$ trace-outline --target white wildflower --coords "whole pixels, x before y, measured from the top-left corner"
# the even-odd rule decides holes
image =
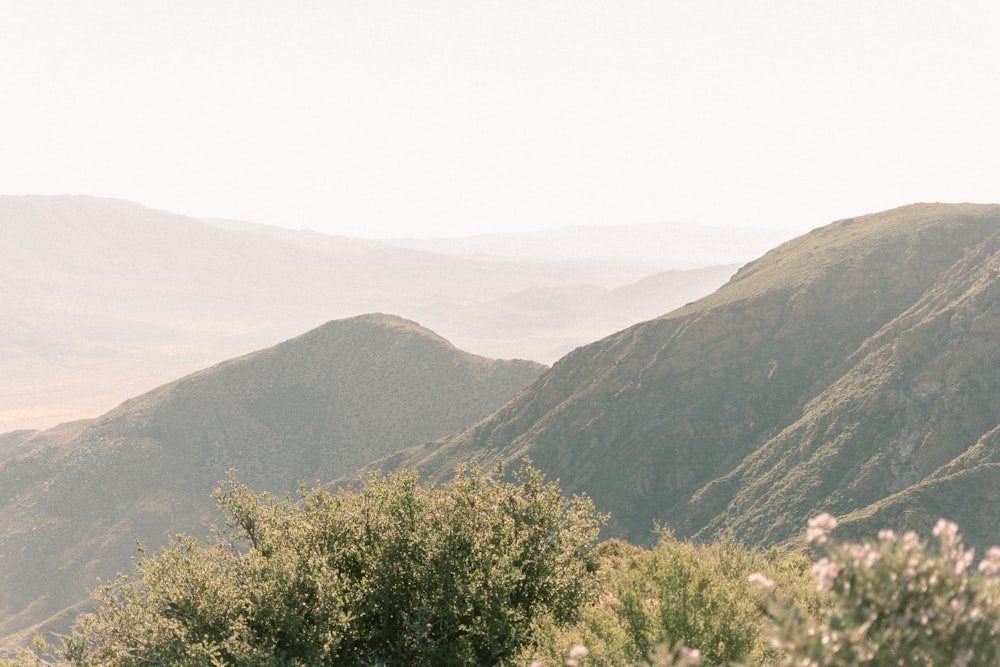
[[[823,558],[812,565],[812,572],[817,580],[817,589],[820,591],[827,591],[831,589],[834,581],[839,573],[840,569],[839,565],[827,558]]]
[[[958,533],[958,527],[956,523],[940,518],[937,521],[932,531],[933,536],[940,538],[944,541],[953,541],[956,537]]]
[[[881,553],[869,544],[852,544],[849,549],[849,556],[854,564],[865,569],[870,569],[881,559]]]
[[[769,592],[775,588],[775,582],[764,574],[759,572],[754,572],[748,576],[747,582],[765,592]]]
[[[680,651],[682,659],[691,665],[700,665],[702,656],[700,650],[696,648],[692,648],[682,647]]]
[[[970,549],[965,551],[960,550],[950,555],[954,559],[953,569],[953,574],[959,576],[966,572],[974,558],[974,549]]]
[[[996,546],[992,546],[987,551],[983,560],[979,563],[978,570],[983,573],[988,574],[1000,574],[1000,547]]]
[[[895,531],[888,529],[883,529],[878,532],[878,540],[885,542],[893,541],[897,538]]]
[[[590,653],[587,647],[583,645],[574,645],[570,650],[567,659],[565,663],[566,667],[578,667],[580,663],[580,659],[585,657]]]
[[[807,529],[807,538],[809,542],[820,545],[824,545],[828,540],[829,533],[836,527],[838,523],[836,518],[827,512],[822,512],[808,520]]]

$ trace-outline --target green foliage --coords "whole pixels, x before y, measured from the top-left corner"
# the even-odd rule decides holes
[[[1000,664],[1000,578],[1000,548],[991,548],[974,573],[970,571],[974,558],[973,550],[964,548],[956,524],[941,519],[934,528],[934,540],[922,541],[911,530],[900,536],[889,530],[880,531],[877,541],[828,545],[827,555],[812,566],[818,588],[829,597],[812,615],[795,606],[778,605],[769,633],[772,644],[786,653],[779,665],[821,667],[873,665],[952,665],[968,667]],[[810,521],[810,539],[819,544],[826,544],[827,534],[837,523],[827,514]]]
[[[775,550],[765,553],[745,548],[728,538],[711,545],[697,545],[680,541],[664,530],[654,548],[649,551],[614,540],[599,545],[601,594],[597,602],[581,610],[581,619],[571,628],[560,630],[551,627],[542,631],[543,642],[530,657],[541,658],[547,664],[558,664],[572,645],[588,647],[587,665],[636,665],[647,659],[656,665],[691,663],[695,653],[708,664],[723,664],[750,656],[761,661],[768,652],[761,631],[766,620],[766,595],[748,581],[750,573],[767,572],[780,599],[793,599],[806,608],[815,607],[819,601],[809,571],[809,560],[799,555],[782,556]]]
[[[72,666],[206,665],[537,665],[689,667],[707,665],[842,667],[895,665],[975,667],[1000,664],[1000,548],[993,546],[975,568],[973,551],[964,547],[955,524],[940,520],[930,541],[886,530],[876,540],[840,544],[828,538],[837,521],[825,513],[809,521],[808,539],[827,553],[813,563],[803,555],[746,549],[730,538],[706,546],[683,542],[664,530],[652,550],[613,540],[591,548],[601,520],[588,499],[563,499],[558,488],[525,463],[509,483],[474,468],[441,488],[421,484],[416,474],[373,475],[359,491],[303,491],[300,502],[256,495],[232,478],[216,495],[231,527],[207,544],[182,536],[156,555],[142,555],[133,574],[97,590],[100,610],[81,619],[62,652]],[[26,652],[7,667],[44,664]]]
[[[51,664],[41,657],[49,653],[51,647],[40,634],[36,634],[33,638],[29,648],[19,653],[14,658],[0,658],[0,667],[45,667]]]
[[[577,663],[582,666],[646,664],[655,667],[723,665],[794,667],[931,666],[985,667],[1000,663],[1000,546],[989,549],[975,568],[973,550],[965,548],[955,524],[940,519],[930,540],[922,541],[910,530],[898,537],[892,530],[881,531],[876,540],[839,544],[828,539],[837,521],[825,513],[810,521],[808,536],[815,545],[826,548],[826,555],[812,563],[803,556],[746,550],[728,539],[705,547],[678,542],[666,533],[651,552],[613,541],[599,545],[601,599],[583,610],[580,622],[568,629],[542,632],[544,645],[535,650],[547,665],[559,665],[569,649],[586,647]]]
[[[634,645],[647,649],[661,640],[681,641],[688,646],[699,648],[710,664],[723,664],[729,660],[749,654],[754,647],[761,621],[760,611],[745,583],[746,576],[738,565],[724,562],[713,549],[700,550],[692,544],[679,541],[665,533],[654,548],[652,554],[624,577],[620,602],[622,615]],[[739,550],[726,548],[734,555]]]
[[[437,487],[422,485],[414,472],[371,476],[360,491],[331,494],[321,489],[302,494],[300,503],[256,494],[231,479],[216,495],[232,529],[207,544],[182,536],[155,556],[143,555],[134,574],[100,588],[95,595],[102,604],[97,613],[81,619],[63,651],[72,665],[249,665],[398,664],[417,665],[504,664],[522,650],[543,616],[556,625],[573,621],[593,592],[590,574],[597,565],[591,549],[601,521],[588,498],[563,499],[559,487],[525,463],[510,482],[500,482],[501,468],[490,479],[482,470],[460,471],[453,483]]]

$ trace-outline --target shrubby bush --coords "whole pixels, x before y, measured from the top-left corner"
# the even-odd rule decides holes
[[[955,523],[939,519],[931,540],[923,541],[912,530],[899,535],[890,530],[882,530],[874,540],[840,544],[828,540],[829,531],[837,524],[833,517],[823,514],[810,521],[809,536],[814,545],[826,545],[826,555],[812,566],[818,589],[826,594],[826,601],[812,615],[795,606],[776,606],[774,619],[767,633],[773,646],[784,653],[778,665],[820,667],[875,665],[949,665],[968,667],[1000,664],[1000,579],[1000,548],[992,547],[974,569],[974,551],[964,546]]]
[[[692,667],[696,665],[839,667],[873,665],[978,667],[1000,663],[1000,547],[990,548],[978,562],[951,522],[939,520],[929,540],[885,530],[867,541],[841,543],[829,538],[837,520],[825,513],[810,520],[806,536],[824,554],[813,563],[803,555],[745,549],[730,538],[705,546],[680,541],[664,530],[650,550],[612,539],[592,548],[601,521],[588,498],[563,499],[558,488],[526,464],[507,483],[476,468],[437,488],[421,484],[416,474],[373,475],[359,491],[303,491],[300,502],[256,494],[232,479],[216,494],[230,525],[206,543],[182,536],[155,555],[143,554],[133,573],[97,590],[100,609],[81,619],[62,651],[74,666],[203,665],[531,665]],[[27,653],[8,663],[14,667],[43,664]]]
[[[299,503],[255,494],[232,478],[216,495],[231,527],[207,543],[182,536],[156,555],[143,555],[133,573],[95,591],[100,610],[81,619],[64,649],[72,665],[431,665],[506,664],[529,643],[541,617],[556,625],[571,622],[593,593],[591,573],[597,565],[591,549],[601,522],[588,498],[563,499],[559,487],[525,463],[510,482],[501,482],[502,468],[491,479],[481,470],[461,471],[452,483],[437,487],[421,484],[415,472],[371,476],[359,491],[303,493]]]
[[[812,544],[826,552],[813,563],[794,555],[783,558],[743,549],[728,539],[706,547],[680,543],[666,534],[651,552],[624,545],[602,545],[601,601],[583,610],[581,621],[570,629],[546,635],[550,644],[543,663],[558,666],[570,645],[579,643],[589,649],[580,666],[643,664],[658,667],[691,667],[695,665],[720,665],[800,667],[915,666],[981,667],[1000,665],[1000,547],[991,547],[977,565],[973,550],[965,547],[954,523],[940,519],[928,540],[922,540],[913,532],[881,531],[874,540],[840,543],[829,538],[837,520],[826,513],[810,520],[807,533]]]
[[[612,540],[598,546],[601,563],[599,574],[601,590],[598,601],[581,610],[581,620],[569,629],[542,631],[547,643],[530,656],[556,666],[572,645],[588,647],[587,665],[637,665],[648,659],[655,664],[668,664],[693,662],[696,657],[708,664],[725,664],[738,659],[764,660],[769,651],[761,632],[767,619],[767,596],[747,579],[754,572],[767,572],[778,600],[794,600],[805,609],[814,608],[821,600],[812,583],[809,560],[799,554],[782,555],[776,550],[765,552],[745,548],[729,537],[707,546],[678,540],[668,531],[661,531],[656,545],[649,550]]]
[[[36,634],[31,641],[30,646],[12,657],[4,658],[0,658],[0,667],[45,667],[52,664],[40,657],[51,653],[51,648],[44,638],[41,634]]]

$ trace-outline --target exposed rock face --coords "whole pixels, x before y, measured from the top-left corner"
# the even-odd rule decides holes
[[[236,469],[241,480],[262,491],[294,494],[299,479],[309,484],[346,474],[376,457],[453,432],[489,414],[536,378],[545,368],[533,362],[491,360],[463,353],[435,334],[407,320],[385,315],[369,315],[330,323],[280,345],[217,365],[131,400],[81,429],[71,429],[25,454],[0,463],[0,637],[16,633],[84,599],[99,577],[108,578],[128,569],[137,538],[154,549],[172,533],[204,534],[216,517],[211,493],[229,469]]]
[[[953,475],[974,469],[979,480],[990,474],[992,433],[1000,419],[1000,310],[1000,206],[916,205],[829,225],[780,246],[744,268],[716,293],[660,318],[633,327],[570,354],[497,414],[448,440],[393,456],[385,464],[418,467],[443,476],[458,459],[527,456],[570,491],[587,491],[612,518],[610,532],[639,541],[648,540],[655,521],[667,524],[681,535],[709,538],[729,528],[749,543],[771,544],[796,537],[809,515],[821,509],[867,517],[878,508],[884,522],[913,521],[917,495],[897,495],[918,487],[928,522],[951,506],[931,504],[930,484],[962,492]],[[985,526],[978,513],[992,511],[969,502],[955,519]],[[1000,524],[980,530],[976,539],[1000,541]],[[876,505],[895,493],[893,503]]]

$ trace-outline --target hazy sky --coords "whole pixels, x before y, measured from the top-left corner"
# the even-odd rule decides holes
[[[847,0],[598,2],[586,0],[400,1],[0,0],[0,194],[88,194],[122,198],[184,214],[228,217],[365,237],[460,235],[488,231],[668,221],[807,229],[844,217],[918,201],[1000,201],[1000,2]]]

